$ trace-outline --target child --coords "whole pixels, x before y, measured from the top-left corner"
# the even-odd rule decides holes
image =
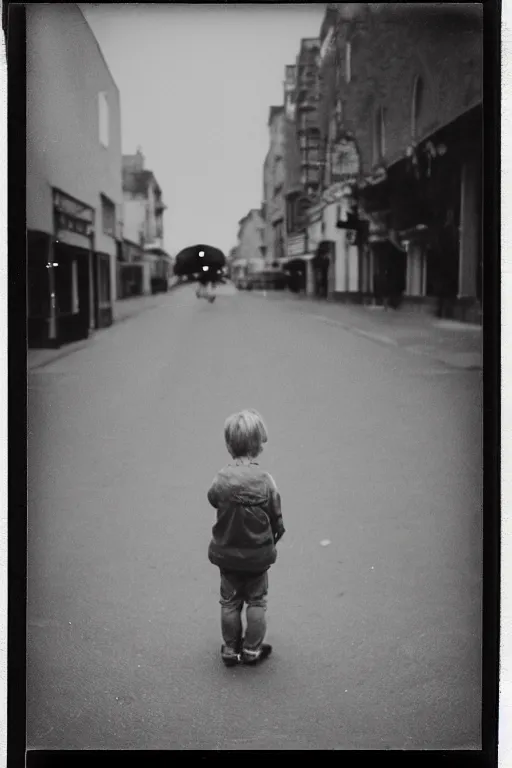
[[[258,663],[270,655],[273,647],[263,642],[266,631],[265,611],[268,586],[268,570],[277,558],[276,544],[285,532],[282,519],[280,496],[272,476],[260,468],[255,460],[267,439],[267,430],[260,415],[253,409],[234,414],[225,421],[224,431],[226,446],[233,460],[217,474],[208,493],[208,500],[217,511],[217,518],[208,552],[209,560],[220,569],[221,626],[224,643],[220,654],[227,667],[242,662],[250,665]],[[247,622],[245,638],[242,637],[241,612],[245,602],[247,606],[246,616]]]

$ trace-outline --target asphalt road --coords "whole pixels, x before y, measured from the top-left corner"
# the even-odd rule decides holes
[[[289,304],[245,294],[221,296],[213,306],[196,300],[190,285],[172,292],[165,303],[94,337],[89,346],[29,374],[29,507],[28,746],[33,748],[188,749],[443,749],[480,747],[481,607],[481,381],[478,372],[455,370],[397,348],[383,346],[322,322]],[[221,662],[217,571],[206,559],[213,517],[205,493],[215,473],[227,460],[222,431],[225,416],[242,407],[256,407],[268,422],[269,442],[260,460],[280,485],[286,533],[270,575],[268,640],[274,644],[274,656],[258,668],[225,669]]]

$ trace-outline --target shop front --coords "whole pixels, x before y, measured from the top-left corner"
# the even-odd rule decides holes
[[[58,190],[53,191],[54,235],[53,252],[54,258],[50,272],[54,280],[57,322],[57,336],[59,344],[64,344],[89,337],[89,331],[97,327],[97,298],[95,289],[96,257],[94,253],[94,231],[95,213],[93,208]]]
[[[299,234],[290,235],[287,240],[286,257],[280,260],[279,265],[286,275],[288,289],[294,293],[306,293],[308,286],[308,276],[311,281],[310,275],[311,273],[311,265],[314,255],[307,251],[307,234],[304,232]]]
[[[392,181],[387,170],[380,168],[371,176],[366,178],[359,188],[359,203],[362,217],[367,221],[367,239],[362,256],[363,289],[364,301],[379,306],[398,308],[402,302],[406,286],[407,260],[405,248],[394,232],[391,221]]]
[[[117,267],[117,297],[120,299],[138,296],[143,296],[144,290],[143,250],[141,246],[124,238],[118,250]]]
[[[32,230],[27,233],[27,339],[29,348],[58,346],[55,292],[54,286],[53,247],[53,237],[48,233]]]
[[[87,338],[91,330],[112,324],[111,258],[108,254],[94,251],[95,233],[95,209],[59,190],[53,189],[53,233],[29,231],[27,235],[28,243],[27,265],[28,277],[28,343],[30,347],[55,347]]]
[[[94,209],[58,190],[53,190],[53,233],[28,232],[28,342],[31,347],[55,347],[88,337],[90,329],[95,327],[94,259],[93,253],[94,231]]]
[[[389,240],[395,251],[405,253],[405,258],[391,260],[391,266],[397,268],[389,277],[396,285],[403,286],[403,305],[437,313],[440,317],[463,320],[479,321],[481,308],[482,242],[482,170],[481,147],[481,108],[475,108],[450,124],[439,129],[418,145],[409,147],[406,156],[388,169],[380,212],[386,214]]]

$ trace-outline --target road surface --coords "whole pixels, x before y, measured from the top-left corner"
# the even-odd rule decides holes
[[[312,316],[305,306],[226,291],[213,306],[195,299],[193,286],[176,289],[160,305],[94,336],[89,346],[29,373],[29,573],[28,744],[30,748],[189,749],[443,749],[480,748],[481,604],[481,381],[479,372],[452,369],[430,359],[357,336]],[[206,557],[214,514],[204,495],[215,473],[227,460],[222,431],[225,416],[242,407],[256,407],[268,422],[269,442],[260,460],[280,485],[286,533],[270,576],[268,623],[274,655],[258,668],[225,669],[221,663],[217,572]]]

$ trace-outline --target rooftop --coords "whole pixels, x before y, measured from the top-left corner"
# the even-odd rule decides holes
[[[123,191],[133,193],[131,194],[143,195],[147,194],[149,185],[152,181],[156,186],[157,194],[161,195],[161,190],[153,173],[149,170],[135,171],[128,168],[123,168],[122,175]]]

